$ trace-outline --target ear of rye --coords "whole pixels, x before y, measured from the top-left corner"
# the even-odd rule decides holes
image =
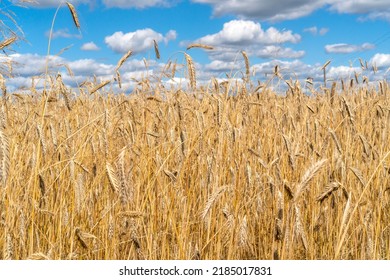
[[[72,16],[75,26],[79,29],[80,29],[80,25],[77,13],[75,8],[71,3],[67,2],[66,3]]]
[[[116,69],[116,70],[120,70],[119,69],[123,64],[133,53],[130,49],[118,62]]]
[[[314,164],[308,169],[307,169],[300,182],[296,190],[294,197],[295,201],[298,199],[301,194],[307,187],[309,183],[312,179],[320,170],[325,164],[327,161],[327,159],[322,159]]]

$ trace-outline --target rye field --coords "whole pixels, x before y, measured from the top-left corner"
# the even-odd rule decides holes
[[[307,90],[296,81],[284,80],[277,66],[270,80],[254,82],[249,77],[249,61],[244,51],[242,57],[246,63],[241,79],[227,79],[222,82],[214,78],[208,83],[198,83],[193,60],[188,52],[183,52],[183,72],[189,82],[179,87],[170,87],[150,76],[138,81],[131,93],[114,92],[109,84],[121,84],[120,67],[130,55],[131,50],[119,62],[113,81],[91,81],[72,89],[63,84],[61,75],[43,74],[45,89],[32,88],[27,92],[6,92],[7,77],[1,78],[0,137],[0,259],[107,260],[217,260],[274,259],[333,260],[345,259],[390,260],[390,87],[386,81],[368,83],[358,76],[349,81],[336,81]],[[173,77],[177,71],[175,62],[169,62],[160,76]],[[286,91],[277,92],[270,84],[271,79],[285,85]]]

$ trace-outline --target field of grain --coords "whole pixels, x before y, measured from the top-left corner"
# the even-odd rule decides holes
[[[46,94],[6,94],[2,100],[0,134],[1,165],[0,212],[0,255],[2,259],[46,258],[51,259],[390,259],[390,222],[389,154],[390,110],[387,83],[381,82],[378,89],[358,88],[333,89],[309,96],[301,93],[299,87],[291,88],[284,97],[265,88],[256,89],[246,84],[225,83],[216,87],[172,91],[145,81],[130,95],[110,94],[101,89],[92,94],[81,94],[72,98],[59,92],[54,84]]]
[[[46,83],[43,91],[32,87],[28,93],[6,92],[6,79],[1,78],[0,137],[0,259],[112,260],[121,259],[171,260],[250,259],[390,259],[390,89],[386,81],[369,83],[360,79],[313,88],[308,93],[296,82],[284,80],[277,66],[273,76],[267,81],[255,82],[250,80],[249,61],[246,52],[241,52],[246,65],[241,82],[231,78],[219,83],[214,77],[209,83],[197,83],[194,63],[189,53],[183,52],[184,73],[190,82],[180,87],[170,87],[149,77],[139,80],[131,94],[114,93],[107,84],[121,84],[120,67],[132,54],[131,49],[119,62],[112,81],[86,83],[77,89],[71,89],[64,85],[60,76],[42,75]],[[177,64],[169,63],[161,75],[169,78],[175,74]],[[271,78],[285,85],[287,91],[275,92],[270,85]],[[77,27],[77,13],[69,7]],[[206,49],[211,46],[191,45]],[[156,57],[160,55],[155,42]]]

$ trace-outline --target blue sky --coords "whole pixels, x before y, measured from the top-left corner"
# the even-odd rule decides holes
[[[211,77],[224,78],[226,73],[231,73],[236,77],[241,77],[245,67],[240,51],[244,50],[250,58],[252,79],[264,82],[275,65],[279,65],[284,77],[304,80],[309,76],[320,84],[322,77],[321,66],[328,60],[332,61],[328,68],[330,80],[348,79],[356,73],[360,76],[367,76],[371,81],[386,79],[390,65],[390,0],[275,0],[271,1],[253,0],[111,0],[77,0],[71,2],[76,6],[82,29],[76,30],[66,5],[62,5],[55,21],[50,53],[53,57],[50,64],[52,73],[61,72],[65,81],[74,86],[94,75],[101,80],[112,79],[117,62],[130,48],[135,53],[121,69],[125,87],[130,89],[134,80],[153,75],[158,76],[165,64],[171,60],[184,63],[183,52],[189,43],[203,43],[215,47],[212,51],[192,49],[188,51],[196,63],[197,76],[200,82],[207,82]],[[35,4],[24,3],[24,7],[13,6],[19,1],[0,1],[1,11],[12,10],[26,38],[5,51],[1,58],[15,60],[14,77],[8,83],[12,89],[31,86],[31,77],[43,74],[48,42],[48,35],[54,14],[62,1],[37,0]],[[153,39],[158,42],[161,55],[160,61],[154,57]],[[370,69],[361,69],[359,58],[367,62]],[[64,63],[72,69],[73,75],[67,74]],[[61,54],[56,56],[64,47],[72,46]],[[148,60],[148,70],[144,66],[143,57]],[[375,73],[370,70],[374,64],[379,70]],[[12,25],[5,17],[0,15],[2,20]],[[185,77],[184,67],[180,76]]]

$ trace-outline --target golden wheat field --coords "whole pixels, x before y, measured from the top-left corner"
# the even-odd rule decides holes
[[[236,87],[227,83],[219,93],[215,89],[199,88],[194,93],[166,90],[161,86],[154,87],[146,82],[132,95],[115,95],[101,91],[93,95],[80,95],[74,98],[64,98],[53,87],[46,96],[9,94],[2,100],[0,133],[1,165],[0,243],[2,259],[286,259],[390,259],[390,248],[389,128],[390,109],[386,83],[380,83],[380,89],[354,88],[310,96],[302,94],[299,88],[291,88],[285,97],[264,89],[254,93],[244,85]],[[226,94],[228,87],[236,93],[234,97]]]
[[[2,98],[0,112],[0,259],[109,260],[135,260],[288,259],[390,259],[390,89],[386,81],[367,83],[358,80],[313,88],[308,95],[296,81],[284,81],[276,66],[273,78],[287,86],[284,93],[274,91],[268,81],[253,82],[249,78],[249,62],[246,52],[242,53],[246,66],[243,80],[229,79],[222,83],[213,78],[208,84],[197,83],[194,63],[190,55],[184,52],[185,72],[190,84],[171,88],[149,76],[139,81],[131,94],[114,93],[107,84],[121,82],[119,68],[132,53],[131,49],[118,63],[114,81],[92,82],[79,87],[76,92],[64,85],[60,75],[44,74],[45,90],[31,88],[29,93],[9,92],[5,90],[6,79],[1,79]],[[170,63],[161,75],[175,74],[175,65]],[[78,14],[70,7],[76,26]],[[210,46],[193,45],[189,47],[209,48]],[[155,43],[156,57],[159,48]]]

